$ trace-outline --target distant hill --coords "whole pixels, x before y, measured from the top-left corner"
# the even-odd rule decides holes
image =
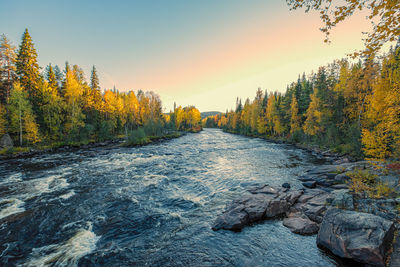
[[[209,111],[207,112],[201,112],[201,118],[203,119],[209,116],[213,116],[221,113],[222,112],[214,111]]]

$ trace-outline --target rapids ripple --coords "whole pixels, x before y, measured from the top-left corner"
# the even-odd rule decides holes
[[[290,146],[269,143],[263,140],[228,134],[216,129],[207,129],[197,134],[189,134],[181,138],[137,148],[98,148],[44,155],[29,159],[0,161],[0,266],[63,266],[90,265],[120,266],[124,265],[217,266],[332,266],[337,264],[315,246],[315,237],[294,235],[277,220],[268,221],[246,228],[240,233],[225,231],[211,231],[211,224],[228,203],[250,187],[267,183],[276,186],[288,181],[294,188],[302,186],[295,177],[317,161],[310,154]]]

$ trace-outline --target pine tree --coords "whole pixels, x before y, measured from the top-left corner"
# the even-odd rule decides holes
[[[90,86],[92,90],[100,90],[99,79],[96,68],[95,67],[94,65],[91,72]]]
[[[39,66],[37,60],[37,53],[35,49],[30,34],[26,28],[18,51],[18,55],[16,61],[16,71],[19,77],[20,82],[22,87],[28,91],[31,100],[36,100],[38,96],[39,85],[40,79],[40,75]],[[35,101],[34,104],[38,104]]]
[[[47,76],[48,86],[55,91],[58,92],[58,84],[56,76],[52,66],[49,64],[47,68]]]

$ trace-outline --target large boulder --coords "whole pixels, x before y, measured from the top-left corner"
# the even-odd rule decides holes
[[[266,185],[264,186],[249,190],[250,194],[245,195],[240,198],[233,201],[227,206],[225,211],[216,220],[212,228],[214,230],[224,229],[228,230],[239,231],[244,227],[252,223],[266,219],[268,219],[283,216],[301,195],[303,191],[296,190],[290,191],[286,188],[271,187]]]
[[[12,148],[13,146],[13,142],[9,134],[4,134],[0,139],[0,148]]]
[[[395,227],[393,222],[371,214],[345,210],[335,208],[331,208],[326,213],[320,227],[317,238],[317,245],[327,249],[337,256],[354,260],[363,263],[376,266],[385,266],[386,253],[393,239]]]

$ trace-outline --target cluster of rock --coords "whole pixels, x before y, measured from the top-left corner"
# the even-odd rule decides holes
[[[317,234],[317,245],[330,251],[337,256],[376,266],[385,266],[388,251],[394,238],[395,228],[394,220],[398,218],[396,208],[400,203],[400,199],[382,199],[378,200],[365,198],[356,198],[348,191],[346,182],[350,179],[345,172],[358,168],[368,168],[369,164],[365,162],[359,162],[353,163],[345,162],[340,164],[320,166],[308,171],[299,178],[303,183],[304,188],[299,190],[290,189],[289,185],[285,184],[281,187],[273,187],[266,185],[251,189],[244,195],[228,204],[224,212],[216,220],[211,229],[215,230],[224,229],[228,230],[239,231],[246,226],[262,220],[276,218],[283,218],[283,225],[289,228],[293,233],[305,235]]]
[[[249,190],[250,193],[242,198],[235,200],[230,204],[227,207],[224,213],[218,217],[212,228],[214,230],[224,229],[228,230],[239,231],[244,227],[255,222],[284,215],[303,193],[301,190],[292,191],[288,188],[277,188],[266,185]]]

